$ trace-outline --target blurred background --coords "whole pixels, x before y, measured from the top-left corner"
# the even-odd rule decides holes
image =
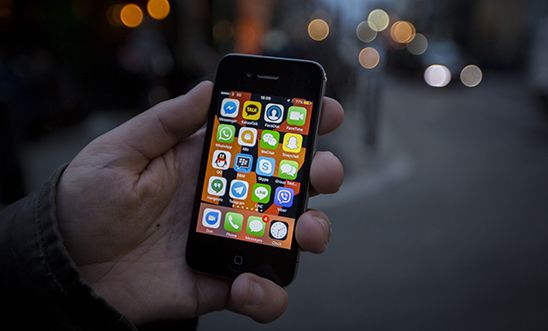
[[[329,249],[321,258],[303,253],[298,277],[289,288],[290,305],[283,318],[264,327],[248,319],[228,312],[211,313],[200,320],[200,329],[335,330],[548,330],[548,2],[544,0],[374,0],[312,0],[298,1],[218,0],[196,1],[140,0],[133,2],[77,0],[70,1],[0,0],[0,205],[6,205],[39,187],[60,164],[68,161],[93,138],[162,100],[180,95],[202,79],[213,79],[217,60],[229,51],[305,58],[320,61],[328,75],[327,95],[340,99],[347,112],[342,129],[320,139],[319,148],[333,150],[345,163],[346,181],[339,195],[313,198],[310,205],[324,209],[333,219],[333,234]]]

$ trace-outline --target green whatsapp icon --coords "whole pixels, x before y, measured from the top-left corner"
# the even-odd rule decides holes
[[[217,141],[225,143],[232,143],[234,139],[236,129],[233,125],[225,124],[220,124],[217,131]]]

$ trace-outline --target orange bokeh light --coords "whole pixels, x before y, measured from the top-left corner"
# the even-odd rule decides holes
[[[416,30],[413,24],[409,22],[405,21],[396,21],[392,26],[390,32],[391,37],[395,42],[403,44],[410,43],[414,39],[416,34]]]
[[[142,23],[143,19],[143,13],[140,7],[135,4],[131,3],[123,6],[120,12],[120,19],[125,26],[132,28],[138,27]]]
[[[377,67],[379,65],[380,61],[380,55],[378,51],[374,48],[370,47],[366,47],[361,50],[358,57],[360,65],[366,69],[373,69]]]
[[[0,18],[3,18],[8,17],[12,15],[13,3],[13,1],[11,0],[0,0]]]
[[[147,4],[147,10],[149,15],[153,18],[157,20],[161,20],[165,18],[169,15],[170,11],[170,5],[168,1],[169,0],[149,0]]]
[[[120,18],[121,10],[123,6],[120,4],[116,4],[109,6],[107,10],[106,17],[109,23],[114,26],[122,26],[121,17]]]
[[[315,41],[322,41],[328,37],[329,33],[329,25],[325,20],[321,19],[314,19],[309,23],[308,27],[308,31],[309,37]]]

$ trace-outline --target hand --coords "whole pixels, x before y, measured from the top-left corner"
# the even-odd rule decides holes
[[[75,262],[84,280],[102,297],[135,324],[139,324],[164,319],[183,319],[195,317],[214,310],[227,309],[249,316],[259,322],[269,322],[280,316],[287,306],[287,294],[284,290],[269,280],[248,273],[240,275],[232,282],[194,273],[186,264],[184,256],[204,136],[204,130],[200,130],[206,119],[212,92],[212,83],[203,82],[183,96],[161,103],[91,142],[75,157],[62,175],[58,189],[58,211],[60,231],[68,251]],[[322,211],[310,210],[303,214],[297,223],[296,237],[301,249],[319,253],[325,249],[330,233],[330,221]],[[313,194],[336,192],[342,183],[343,171],[340,161],[330,152],[317,152],[311,166],[311,190]],[[319,132],[324,135],[339,126],[343,117],[342,106],[332,99],[325,98]]]

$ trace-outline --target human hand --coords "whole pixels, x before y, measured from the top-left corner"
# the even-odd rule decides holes
[[[67,250],[75,262],[83,278],[97,293],[135,324],[139,324],[165,319],[183,319],[192,318],[214,310],[228,309],[249,316],[258,322],[268,322],[280,317],[287,305],[287,293],[271,281],[249,273],[242,274],[232,282],[195,273],[185,263],[185,251],[204,136],[204,130],[199,130],[206,120],[212,93],[212,83],[203,82],[184,95],[157,105],[91,142],[75,157],[62,175],[58,188],[58,214],[60,230]],[[310,210],[302,215],[296,225],[296,239],[301,249],[317,253],[325,249],[330,233],[330,221],[322,211]],[[312,194],[336,192],[342,183],[343,169],[339,160],[331,152],[317,152],[312,162],[310,178]],[[325,98],[319,131],[323,135],[337,128],[343,120],[343,109],[334,99]]]

